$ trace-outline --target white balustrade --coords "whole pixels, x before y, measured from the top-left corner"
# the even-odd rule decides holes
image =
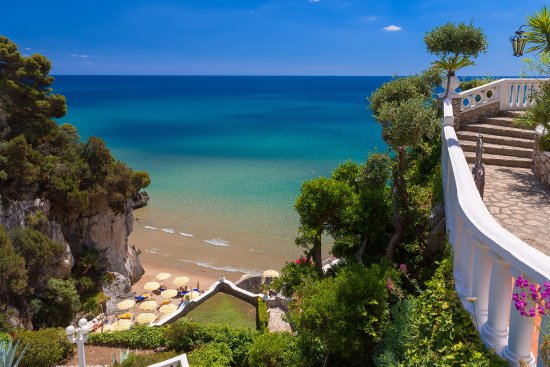
[[[535,332],[530,319],[519,315],[512,302],[513,284],[514,276],[521,274],[539,284],[550,279],[550,258],[527,244],[505,229],[494,219],[485,206],[476,188],[469,168],[452,124],[454,120],[451,101],[446,99],[443,106],[444,114],[442,122],[442,170],[445,201],[446,222],[450,241],[455,251],[454,270],[456,287],[464,305],[472,312],[466,297],[474,297],[476,317],[481,330],[480,334],[484,343],[516,366],[520,358],[526,361],[532,366],[536,365],[531,353],[531,341]],[[511,110],[524,109],[530,105],[529,95],[540,85],[541,79],[503,79],[459,94],[464,98],[473,95],[475,103],[462,108],[462,111],[479,107],[483,104],[499,101],[499,110]]]
[[[521,110],[527,108],[531,105],[531,97],[534,92],[539,89],[542,82],[549,79],[533,78],[514,79],[510,78],[508,79],[502,79],[468,90],[460,92],[456,97],[460,99],[460,112],[470,111],[489,104],[499,102],[499,107],[500,111],[517,110]]]

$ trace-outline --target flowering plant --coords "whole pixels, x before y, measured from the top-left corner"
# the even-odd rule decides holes
[[[516,310],[523,316],[530,318],[536,329],[542,334],[543,340],[539,351],[545,366],[550,366],[550,330],[548,330],[550,320],[546,319],[546,330],[541,330],[541,328],[536,322],[536,317],[546,318],[550,313],[550,282],[545,281],[542,286],[532,283],[520,273],[515,282],[515,286],[522,291],[513,294],[513,299]]]

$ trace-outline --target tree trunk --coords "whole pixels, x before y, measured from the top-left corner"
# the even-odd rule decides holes
[[[322,267],[322,263],[321,242],[321,235],[317,235],[315,238],[314,242],[313,253],[314,262],[316,266],[317,270],[320,275],[323,275]]]
[[[406,214],[408,211],[408,196],[407,187],[404,174],[406,168],[405,159],[405,150],[402,146],[397,148],[398,156],[398,169],[394,176],[395,185],[393,189],[393,200],[392,207],[395,227],[394,232],[388,243],[386,258],[391,262],[394,261],[397,246],[401,243],[407,222]]]

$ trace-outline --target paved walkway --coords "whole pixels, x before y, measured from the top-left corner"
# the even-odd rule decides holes
[[[288,332],[292,332],[290,325],[285,321],[283,319],[284,311],[279,308],[270,308],[268,311],[269,315],[268,328],[271,332],[282,332],[286,331]]]
[[[490,212],[502,226],[533,247],[550,256],[550,188],[537,180],[530,169],[503,167],[486,165],[486,181],[484,199],[485,204]]]

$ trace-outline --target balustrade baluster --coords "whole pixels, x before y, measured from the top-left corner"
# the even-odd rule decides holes
[[[461,249],[460,244],[462,240],[464,227],[464,221],[459,215],[455,215],[456,227],[456,231],[457,235],[452,243],[453,245],[453,272],[455,280],[455,284],[461,284],[462,279],[461,256]]]
[[[492,267],[492,258],[489,252],[489,247],[478,239],[474,239],[475,250],[474,261],[474,279],[472,292],[472,296],[476,298],[475,303],[475,310],[478,327],[481,328],[487,320],[489,299],[489,293],[490,279]]]
[[[490,255],[493,260],[493,265],[491,270],[489,294],[488,316],[487,321],[482,327],[481,334],[486,345],[495,349],[498,354],[500,354],[508,339],[508,328],[512,290],[512,282],[511,265],[498,255],[490,251]]]
[[[473,279],[473,248],[472,244],[473,234],[471,229],[465,226],[463,229],[460,244],[460,261],[459,268],[461,272],[460,275],[461,281],[457,290],[461,298],[464,299],[471,296],[472,287]]]

